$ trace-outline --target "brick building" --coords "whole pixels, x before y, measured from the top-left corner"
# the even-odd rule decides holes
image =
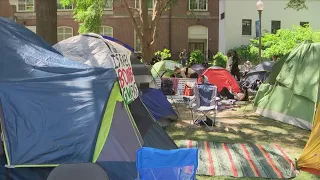
[[[180,51],[184,48],[191,50],[199,49],[210,56],[218,51],[219,20],[219,0],[179,0],[177,5],[176,5],[169,11],[163,14],[160,25],[159,43],[158,41],[157,49],[169,48],[173,54],[173,58],[177,58]],[[102,34],[114,37],[130,45],[139,51],[139,40],[135,34],[135,31],[129,18],[129,17],[124,8],[120,7],[118,0],[105,0],[107,1],[102,24],[101,31]],[[0,0],[0,1],[9,1],[13,9],[13,18],[19,23],[24,25],[35,32],[36,28],[34,0]],[[68,7],[63,7],[60,5],[58,0],[58,39],[59,41],[78,34],[78,24],[72,17],[72,6]],[[129,4],[133,7],[137,5],[135,0],[128,0]],[[0,12],[9,7],[2,5],[0,7]],[[152,11],[153,3],[150,3],[150,14]]]

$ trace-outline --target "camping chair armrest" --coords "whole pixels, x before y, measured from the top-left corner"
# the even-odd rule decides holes
[[[183,96],[183,97],[185,104],[188,108],[192,108],[192,104],[194,104],[196,99],[195,96]]]
[[[191,98],[190,96],[190,99],[188,107],[190,107],[191,109],[192,105],[196,102],[196,96],[192,96]]]

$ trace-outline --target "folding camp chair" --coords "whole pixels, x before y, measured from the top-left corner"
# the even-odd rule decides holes
[[[195,177],[198,165],[198,148],[185,148],[170,150],[162,150],[153,148],[143,147],[137,151],[136,165],[138,172],[138,180],[195,180]]]
[[[194,124],[198,122],[201,122],[205,124],[207,128],[211,131],[213,130],[213,126],[216,119],[216,118],[218,103],[217,103],[219,98],[217,98],[217,87],[213,85],[206,83],[203,84],[194,86],[194,92],[195,96],[191,99],[188,106],[191,110],[192,115],[192,119],[189,124]],[[214,112],[214,117],[213,122],[209,126],[206,121],[207,117],[211,112]],[[197,118],[193,119],[194,115],[197,111],[201,113]]]

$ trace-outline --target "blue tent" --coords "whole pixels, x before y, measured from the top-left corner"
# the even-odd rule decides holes
[[[137,125],[131,114],[129,107],[123,103],[120,89],[114,69],[96,68],[90,67],[82,63],[65,58],[32,32],[24,27],[4,18],[0,18],[0,42],[6,42],[0,44],[0,110],[1,130],[3,134],[3,145],[5,153],[5,158],[0,154],[0,178],[5,177],[4,173],[9,172],[9,179],[22,180],[26,178],[44,180],[52,168],[60,164],[96,162],[105,168],[111,179],[132,179],[136,178],[135,159],[135,152],[142,146],[159,146],[163,141],[167,148],[177,148],[165,132],[158,132],[162,135],[157,137],[157,133],[151,136],[149,132],[153,125],[152,121],[147,123],[144,127]],[[109,168],[112,164],[117,164],[119,168]],[[11,168],[5,170],[4,163]]]
[[[142,93],[141,98],[143,102],[147,108],[154,117],[159,123],[160,125],[164,126],[169,125],[170,121],[174,121],[178,119],[178,117],[172,106],[168,101],[166,96],[159,89],[155,89],[150,88],[146,89],[142,89]]]

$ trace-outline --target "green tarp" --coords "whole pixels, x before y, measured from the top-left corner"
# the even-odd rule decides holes
[[[319,69],[320,61],[320,43],[304,42],[297,47],[288,55],[279,60],[275,65],[268,79],[260,87],[255,99],[254,105],[258,114],[303,128],[307,129],[311,129],[315,110],[315,105],[318,101],[319,97],[319,87],[320,67]]]

